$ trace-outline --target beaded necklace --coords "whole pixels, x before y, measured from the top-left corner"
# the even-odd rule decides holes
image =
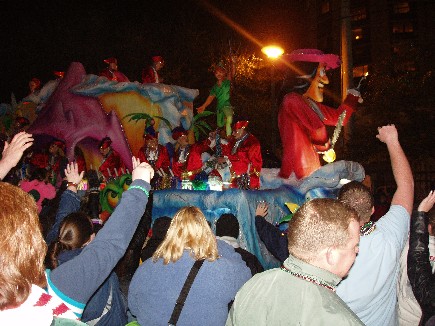
[[[294,272],[288,269],[283,265],[280,268],[281,270],[286,272],[294,276],[309,282],[313,283],[322,287],[326,288],[331,291],[335,293],[336,289],[335,287],[307,275],[299,274],[301,273]]]
[[[373,232],[376,228],[376,224],[372,221],[370,221],[366,223],[360,228],[360,236],[364,236],[368,235]]]

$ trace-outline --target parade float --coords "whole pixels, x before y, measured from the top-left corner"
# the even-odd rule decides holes
[[[136,114],[143,114],[148,117],[156,117],[154,127],[158,132],[159,144],[175,143],[171,136],[171,129],[179,125],[190,131],[194,121],[193,102],[199,91],[178,86],[162,84],[143,84],[136,82],[121,82],[111,81],[104,77],[88,74],[81,63],[74,61],[53,90],[28,130],[35,138],[35,148],[42,148],[53,139],[63,139],[66,145],[66,155],[71,162],[75,159],[75,149],[80,148],[84,155],[88,169],[98,169],[101,159],[98,149],[98,144],[102,138],[109,137],[114,140],[112,146],[121,156],[127,168],[126,175],[131,171],[131,157],[143,144],[143,134],[147,124],[147,119],[130,119]],[[345,180],[364,180],[364,170],[360,164],[347,161],[337,161],[320,167],[308,176],[298,179],[293,175],[288,178],[282,178],[278,176],[280,168],[262,169],[260,176],[261,182],[260,190],[223,189],[221,181],[213,177],[204,185],[198,186],[169,182],[154,191],[152,215],[154,219],[163,216],[172,216],[182,206],[193,205],[201,208],[213,228],[220,215],[224,213],[232,213],[238,218],[240,225],[240,234],[239,239],[241,246],[255,254],[266,268],[276,266],[277,262],[259,240],[255,228],[255,213],[258,202],[268,202],[269,212],[266,219],[274,225],[285,224],[293,212],[289,207],[297,207],[313,197],[334,197]],[[103,192],[102,206],[107,211],[112,210],[132,180],[127,176],[113,175],[113,179],[108,181]]]

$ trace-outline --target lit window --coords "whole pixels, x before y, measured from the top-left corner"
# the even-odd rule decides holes
[[[395,4],[394,5],[394,13],[398,14],[402,14],[407,13],[410,11],[409,3],[407,2],[400,2]]]
[[[406,23],[404,25],[404,32],[407,33],[412,33],[414,31],[413,26],[414,25],[410,22]]]
[[[396,65],[396,70],[403,71],[414,71],[416,70],[416,66],[414,61],[409,61],[405,62],[401,62],[397,64]]]
[[[352,8],[351,11],[351,17],[352,21],[356,21],[365,20],[367,17],[366,8],[364,7],[360,7],[356,8]]]
[[[353,68],[353,76],[354,78],[363,77],[368,71],[368,65],[361,65],[363,66],[358,66]]]
[[[393,23],[392,31],[394,34],[403,33],[411,33],[414,31],[413,26],[414,25],[410,22],[397,22]]]

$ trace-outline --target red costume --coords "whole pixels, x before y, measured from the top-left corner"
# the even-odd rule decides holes
[[[85,159],[83,155],[79,154],[80,155],[75,155],[75,160],[78,166],[78,170],[79,172],[83,171],[87,172],[86,163]]]
[[[142,83],[161,83],[162,79],[159,75],[158,71],[162,68],[164,64],[164,59],[160,56],[153,56],[152,59],[153,65],[143,69],[142,72]]]
[[[356,107],[358,97],[349,94],[346,99],[338,109],[331,108],[319,102],[315,102],[324,118],[322,119],[315,111],[304,97],[296,93],[289,93],[284,98],[278,116],[278,122],[283,148],[282,163],[280,173],[280,177],[288,178],[293,171],[298,179],[305,177],[309,175],[321,166],[318,151],[326,151],[329,147],[329,137],[325,125],[333,126],[337,124],[337,120],[342,112],[346,110],[346,115],[343,124],[346,124]]]
[[[167,149],[163,146],[159,144],[156,152],[147,151],[147,145],[141,147],[137,154],[137,158],[142,162],[145,162],[149,164],[153,167],[155,171],[162,169],[166,173],[168,173],[170,163],[169,156]]]
[[[56,140],[51,143],[49,149],[49,153],[34,153],[30,160],[30,164],[39,168],[43,168],[48,171],[49,179],[52,184],[56,186],[60,185],[61,181],[65,176],[65,170],[68,164],[68,159],[64,156],[59,153],[59,150],[64,151],[65,149],[65,143],[60,140]]]
[[[159,77],[158,73],[152,66],[145,68],[142,71],[142,83],[159,83]]]
[[[129,82],[129,80],[122,72],[118,71],[113,71],[108,68],[105,68],[100,74],[100,76],[103,76],[109,79],[109,80],[121,82]]]
[[[99,166],[99,170],[105,178],[106,180],[112,177],[113,178],[117,176],[118,175],[119,176],[125,173],[126,173],[126,168],[120,156],[117,152],[112,149],[111,149],[107,155],[103,160],[100,167]]]
[[[262,167],[262,156],[260,143],[256,137],[249,133],[247,133],[239,139],[239,144],[237,139],[233,138],[230,141],[228,145],[222,145],[223,154],[227,156],[231,163],[231,170],[233,178],[231,188],[238,188],[237,179],[249,171],[249,176],[250,180],[249,183],[250,189],[260,189],[260,174]],[[234,127],[234,131],[238,129],[237,122]]]
[[[201,157],[203,146],[195,144],[193,145],[189,145],[184,148],[180,148],[176,151],[172,165],[173,174],[180,179],[182,179],[182,174],[190,172],[189,179],[192,180],[195,178],[195,175],[201,172],[203,163]]]
[[[345,110],[346,115],[342,124],[345,125],[354,111],[360,98],[358,90],[353,90],[346,98],[339,108],[335,109],[322,104],[324,88],[329,82],[326,72],[329,69],[336,69],[340,64],[339,56],[332,54],[326,54],[316,49],[297,49],[288,55],[288,60],[292,62],[307,62],[318,63],[315,72],[310,75],[300,76],[299,79],[309,81],[309,86],[303,95],[292,93],[286,95],[283,100],[278,115],[278,124],[283,146],[283,152],[280,176],[284,178],[289,178],[293,171],[298,179],[308,176],[320,167],[319,152],[324,152],[330,149],[331,145],[325,125],[336,126],[340,115]]]
[[[100,76],[103,76],[109,79],[109,80],[121,82],[129,82],[129,80],[122,72],[118,71],[117,59],[112,57],[112,58],[105,59],[104,62],[109,65],[108,68],[104,69],[100,74]]]

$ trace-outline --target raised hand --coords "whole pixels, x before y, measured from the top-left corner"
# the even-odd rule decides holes
[[[269,207],[268,203],[264,202],[260,202],[257,206],[256,211],[256,216],[260,216],[265,217],[268,213],[268,207]]]
[[[78,168],[78,164],[75,162],[71,162],[73,163],[69,163],[64,171],[65,171],[65,174],[67,181],[75,184],[79,184],[83,178],[84,174],[84,170],[79,173]]]
[[[8,173],[11,168],[15,167],[17,163],[18,163],[22,156],[24,151],[29,148],[33,144],[33,140],[32,135],[25,132],[21,132],[16,134],[10,143],[5,142],[4,148],[2,154],[2,158],[0,162],[0,180]]]
[[[133,168],[132,175],[132,180],[141,179],[149,183],[151,183],[150,182],[154,175],[154,170],[152,166],[147,163],[143,162],[141,163],[139,159],[133,156],[132,159]]]
[[[387,144],[394,142],[398,142],[398,133],[396,128],[394,124],[390,124],[392,125],[381,126],[383,127],[378,127],[378,135],[375,137],[377,138],[382,142],[386,143]]]
[[[422,200],[418,207],[418,211],[427,212],[429,212],[432,208],[434,206],[435,200],[435,191],[433,190],[431,191],[430,191],[427,197]]]

